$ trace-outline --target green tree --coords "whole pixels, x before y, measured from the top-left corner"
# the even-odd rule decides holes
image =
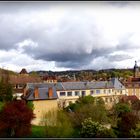
[[[53,138],[61,138],[72,137],[74,132],[74,130],[69,118],[67,114],[68,113],[62,110],[57,110],[59,111],[53,110],[55,111],[50,111],[44,114],[43,117],[43,122],[45,125],[45,129],[46,137]]]
[[[89,104],[94,104],[95,100],[95,98],[93,96],[89,95],[88,96],[80,97],[79,98],[76,102],[77,103],[72,103],[64,109],[68,111],[69,111],[69,109],[73,111],[75,111],[79,109],[83,106]]]
[[[30,109],[34,110],[34,106],[33,101],[29,101],[28,100],[27,105]]]
[[[0,112],[2,110],[4,106],[4,102],[1,102],[0,100]]]
[[[132,111],[131,106],[127,103],[122,103],[120,102],[116,104],[115,103],[114,110],[115,115],[117,115],[117,117],[121,117],[124,113],[131,112]]]
[[[105,107],[104,103],[101,98],[95,98],[91,96],[84,96],[86,97],[79,98],[77,102],[76,103],[69,106],[69,107],[72,111],[73,112],[69,111],[69,113],[68,113],[73,124],[75,128],[81,128],[82,123],[86,118],[91,117],[94,121],[98,121],[99,123],[104,124],[108,122],[109,120],[107,116],[107,111]]]
[[[95,100],[95,98],[93,96],[89,95],[88,96],[80,97],[77,102],[82,105],[89,104],[93,104]]]
[[[113,129],[108,129],[103,126],[98,122],[93,121],[91,118],[89,118],[85,119],[82,123],[81,136],[85,138],[98,138],[101,137],[99,138],[109,137],[107,138],[112,137],[116,137],[113,131],[111,130]]]
[[[12,85],[9,83],[4,83],[2,79],[0,82],[0,101],[4,101],[2,102],[8,101],[12,101],[13,97],[13,92]]]

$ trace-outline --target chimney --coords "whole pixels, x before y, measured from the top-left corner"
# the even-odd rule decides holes
[[[23,90],[23,95],[26,96],[27,90],[25,87]]]
[[[52,98],[53,94],[53,90],[52,87],[49,87],[48,92],[48,97],[51,98]]]
[[[39,98],[39,94],[38,87],[35,87],[34,92],[34,98]]]

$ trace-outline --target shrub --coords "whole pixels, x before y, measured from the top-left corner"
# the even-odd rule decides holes
[[[132,136],[131,133],[132,128],[134,130],[135,130],[137,125],[139,121],[139,120],[138,116],[132,113],[133,112],[129,112],[124,114],[121,116],[121,119],[119,119],[117,125],[119,133],[119,137],[122,137],[127,138]]]
[[[74,131],[71,123],[68,116],[67,117],[67,113],[61,110],[57,110],[59,111],[52,111],[45,114],[45,118],[47,118],[43,120],[46,120],[46,123],[44,123],[45,125],[45,129],[46,137],[55,138],[59,138],[72,137]]]
[[[24,101],[15,101],[17,100],[10,102],[5,104],[1,112],[0,113],[0,136],[3,137],[24,137],[29,135],[30,133],[31,135],[31,121],[34,117],[33,112],[26,104]]]
[[[91,118],[88,118],[83,121],[85,122],[82,122],[82,125],[81,136],[87,138],[107,138],[112,137],[110,138],[116,137],[116,136],[113,131],[112,129],[108,129],[103,126],[98,122],[93,121]]]

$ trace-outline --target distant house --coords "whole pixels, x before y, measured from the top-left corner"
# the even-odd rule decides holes
[[[20,73],[17,75],[10,75],[9,78],[9,83],[12,84],[13,88],[14,95],[13,93],[13,95],[17,97],[19,100],[21,96],[24,92],[24,89],[26,85],[26,83],[31,82],[32,83],[36,83],[41,82],[43,81],[39,78],[41,77],[37,77],[28,75],[27,71],[24,69],[22,69]]]
[[[123,83],[126,88],[126,94],[131,96],[134,95],[136,95],[140,100],[140,75],[139,68],[135,60],[135,64],[133,70],[133,75],[135,75],[131,78],[130,78],[123,82]]]
[[[20,72],[19,74],[25,75],[29,75],[28,74],[25,68],[23,68]]]
[[[57,101],[58,97],[57,95],[56,88],[51,86],[46,86],[44,87],[43,88],[41,84],[28,84],[29,89],[28,90],[23,96],[22,98],[28,102],[32,101],[34,105],[34,113],[36,116],[36,117],[32,122],[32,124],[36,125],[40,125],[41,123],[42,120],[43,122],[43,117],[44,113],[46,113],[51,110],[57,110],[58,108]]]
[[[56,76],[50,76],[46,75],[42,77],[43,82],[46,83],[57,83],[57,79]]]

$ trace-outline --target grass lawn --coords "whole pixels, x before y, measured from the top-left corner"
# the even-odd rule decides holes
[[[32,125],[32,133],[30,137],[33,138],[41,138],[45,137],[44,128],[44,126],[40,126]]]

